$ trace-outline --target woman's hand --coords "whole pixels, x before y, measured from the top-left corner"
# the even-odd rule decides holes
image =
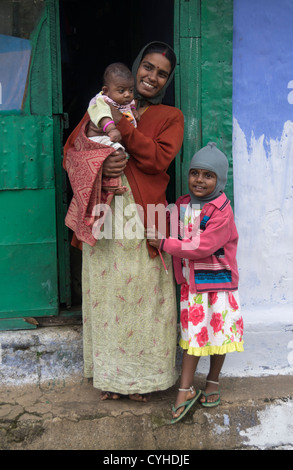
[[[106,158],[103,164],[103,175],[106,177],[115,178],[121,176],[125,168],[127,163],[126,154],[121,150],[117,150]]]

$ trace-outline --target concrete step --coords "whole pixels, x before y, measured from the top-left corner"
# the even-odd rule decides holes
[[[90,450],[133,451],[137,450],[168,451],[176,454],[176,450],[190,452],[194,450],[229,450],[272,449],[293,450],[293,376],[270,376],[254,378],[233,378],[225,377],[221,378],[222,402],[218,407],[207,409],[196,403],[192,409],[181,421],[174,425],[170,424],[171,406],[175,399],[177,386],[163,392],[154,393],[148,403],[133,402],[126,397],[116,400],[101,401],[99,391],[93,388],[91,380],[86,379],[75,382],[58,381],[40,385],[0,386],[0,450]],[[204,386],[204,376],[195,378],[195,386],[199,388]]]
[[[171,407],[175,400],[177,386],[163,392],[154,393],[149,403],[137,403],[125,398],[114,401],[101,401],[99,391],[93,388],[91,381],[83,379],[82,326],[65,326],[22,331],[0,331],[0,449],[31,450],[152,450],[187,451],[219,449],[293,449],[293,375],[291,351],[287,362],[285,356],[288,352],[287,344],[291,344],[292,331],[287,331],[287,341],[280,342],[284,347],[282,359],[278,363],[271,347],[266,349],[262,343],[259,348],[263,355],[255,354],[254,340],[255,330],[247,337],[245,353],[227,355],[221,379],[222,403],[217,408],[207,409],[197,403],[183,419],[175,425],[170,425]],[[204,389],[205,384],[204,372],[209,368],[207,358],[202,358],[194,384],[196,388]],[[178,350],[178,370],[180,365],[180,354]]]

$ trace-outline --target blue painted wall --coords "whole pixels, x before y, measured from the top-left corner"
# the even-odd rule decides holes
[[[234,54],[233,61],[234,83],[234,93],[233,98],[234,114],[241,128],[247,137],[252,130],[257,138],[263,134],[268,138],[276,138],[282,134],[284,122],[293,119],[293,109],[288,100],[289,93],[288,84],[293,78],[293,0],[234,0]]]
[[[233,76],[233,159],[234,169],[235,215],[240,236],[238,256],[240,275],[240,290],[244,307],[253,310],[257,306],[265,309],[267,317],[286,316],[293,321],[293,161],[293,0],[234,0]]]

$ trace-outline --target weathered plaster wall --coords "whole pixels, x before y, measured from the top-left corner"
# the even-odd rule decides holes
[[[292,349],[293,345],[293,151],[293,51],[293,2],[289,0],[234,0],[233,79],[233,132],[234,202],[235,216],[240,236],[238,256],[240,276],[240,292],[246,330],[246,355],[253,369],[293,373]],[[251,362],[254,356],[255,364]]]

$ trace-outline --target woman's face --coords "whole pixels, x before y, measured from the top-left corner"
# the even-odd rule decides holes
[[[140,94],[146,98],[151,98],[157,95],[167,82],[169,75],[171,71],[171,63],[165,56],[160,53],[150,53],[145,56],[142,60],[138,69],[136,77],[137,85],[136,87],[139,94]]]

